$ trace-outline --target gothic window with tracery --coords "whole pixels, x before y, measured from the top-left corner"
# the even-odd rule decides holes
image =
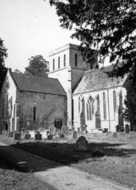
[[[87,113],[87,120],[92,120],[94,111],[94,104],[93,106],[94,102],[94,101],[92,97],[89,97],[89,98],[86,105]]]

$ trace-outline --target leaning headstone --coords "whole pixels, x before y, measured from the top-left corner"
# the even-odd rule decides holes
[[[87,151],[88,149],[88,142],[84,136],[81,136],[77,139],[76,144],[76,150],[79,151]]]

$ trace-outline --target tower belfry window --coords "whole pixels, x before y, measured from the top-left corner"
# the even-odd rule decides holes
[[[36,106],[34,106],[33,109],[33,121],[36,121]]]
[[[60,55],[58,58],[58,68],[60,68]]]
[[[64,53],[64,61],[63,59],[64,63],[64,68],[66,65],[66,55]]]
[[[55,70],[55,59],[53,59],[53,70]]]

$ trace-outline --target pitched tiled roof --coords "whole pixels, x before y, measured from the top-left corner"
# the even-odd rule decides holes
[[[59,95],[63,95],[65,96],[66,94],[63,88],[58,80],[56,79],[45,77],[40,77],[28,75],[21,73],[14,72],[10,72],[13,79],[15,83],[19,90],[31,92],[44,93],[54,94]]]
[[[107,89],[113,87],[122,86],[123,84],[123,79],[121,78],[113,77],[109,77],[108,73],[111,69],[111,67],[106,67],[108,68],[96,69],[90,70],[85,72],[83,78],[82,77],[81,81],[77,87],[74,92],[74,94],[78,94],[87,92],[96,91],[104,89]]]

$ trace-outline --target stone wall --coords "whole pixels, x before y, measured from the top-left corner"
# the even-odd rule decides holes
[[[15,109],[16,99],[16,86],[8,70],[7,75],[5,81],[4,81],[0,96],[0,129],[1,131],[5,130],[5,126],[8,125],[8,131],[16,130],[16,113]]]
[[[54,120],[59,118],[60,120],[61,118],[64,125],[66,121],[66,97],[57,95],[49,94],[32,93],[28,92],[17,92],[17,117],[19,122],[18,123],[18,128],[22,129],[34,129],[45,128],[45,129],[54,127]]]

